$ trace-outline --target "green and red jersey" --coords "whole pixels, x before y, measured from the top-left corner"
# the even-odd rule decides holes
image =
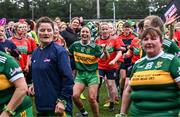
[[[128,33],[130,34],[126,35],[123,33],[119,36],[119,40],[123,41],[124,45],[124,46],[126,49],[127,50],[122,52],[125,53],[126,53],[128,49],[128,47],[131,45],[132,41],[137,37],[132,33]],[[124,62],[126,65],[130,65],[132,62],[131,57],[129,58],[124,58]]]
[[[32,52],[31,44],[29,40],[25,38],[19,39],[15,37],[12,37],[11,41],[17,46],[17,48],[20,53],[20,57],[18,61],[22,69],[23,70],[24,70],[27,64],[28,54],[31,54]]]
[[[123,46],[123,42],[121,43],[117,41],[119,40],[115,39],[110,39],[112,38],[104,39],[99,38],[101,37],[96,37],[98,38],[95,40],[95,43],[102,47],[102,49],[105,45],[107,49],[107,52],[108,50],[110,57],[109,55],[109,59],[106,60],[101,58],[98,60],[98,68],[103,70],[107,70],[118,69],[119,65],[117,62],[113,65],[109,65],[109,62],[113,60],[116,56],[118,51],[120,51],[120,48],[122,44]]]
[[[140,40],[135,38],[136,39],[133,39],[129,47],[129,48],[131,51],[132,59],[132,63],[134,63],[139,59],[140,59],[141,46],[140,45]]]
[[[129,35],[125,35],[123,32],[122,35],[119,36],[119,37],[123,42],[125,45],[125,47],[129,46],[134,38],[136,38],[136,37],[133,33],[129,33]]]

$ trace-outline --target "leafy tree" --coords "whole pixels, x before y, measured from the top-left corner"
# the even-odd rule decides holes
[[[97,10],[96,6],[97,4],[97,0],[0,0],[0,15],[1,17],[5,17],[9,19],[27,18],[31,19],[32,15],[32,1],[33,3],[34,15],[35,19],[37,19],[42,16],[48,16],[54,19],[57,15],[58,16],[62,19],[68,21],[69,19],[69,6],[71,3],[72,7],[72,11],[71,13],[72,17],[78,16],[82,16],[86,19],[95,19],[97,16],[96,12]],[[99,0],[100,2],[100,18],[112,19],[113,17],[113,2],[115,3],[116,13],[116,18],[119,19],[129,19],[127,18],[139,19],[143,18],[150,14],[154,14],[157,15],[162,16],[166,5],[171,1],[169,0]]]

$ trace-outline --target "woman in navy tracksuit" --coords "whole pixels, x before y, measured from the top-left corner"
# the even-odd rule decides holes
[[[71,99],[73,83],[73,79],[72,72],[69,61],[68,54],[64,47],[60,46],[52,41],[53,37],[54,29],[54,25],[51,19],[47,17],[44,17],[40,18],[36,25],[37,33],[39,37],[41,44],[34,52],[32,56],[32,70],[33,86],[28,89],[31,94],[35,94],[35,100],[37,111],[38,111],[37,116],[57,116],[62,115],[68,117],[72,116],[72,101]]]

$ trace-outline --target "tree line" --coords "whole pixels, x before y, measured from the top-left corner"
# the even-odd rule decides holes
[[[96,7],[97,1],[95,0],[0,0],[0,17],[4,17],[8,19],[15,19],[24,18],[31,19],[33,14],[34,19],[37,19],[42,16],[48,16],[52,18],[54,18],[58,16],[62,19],[66,21],[68,21],[69,17],[69,8],[71,3],[71,15],[72,17],[77,16],[82,16],[86,19],[96,19],[97,15],[96,16],[97,11]],[[100,2],[100,18],[103,19],[112,19],[113,17],[113,1],[115,5],[116,15],[116,19],[140,19],[145,17],[150,14],[154,14],[157,15],[162,16],[167,4],[171,1],[169,0],[99,0]]]

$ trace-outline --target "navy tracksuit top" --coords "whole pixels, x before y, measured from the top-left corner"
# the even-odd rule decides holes
[[[73,92],[73,84],[74,84],[72,72],[70,65],[67,51],[61,46],[53,42],[49,43],[46,47],[42,49],[39,47],[33,52],[32,57],[32,75],[35,92],[35,99],[36,107],[39,112],[45,112],[47,111],[54,112],[56,104],[57,99],[65,100],[67,103],[66,111],[70,112],[71,114],[72,110],[72,101],[71,97]]]

